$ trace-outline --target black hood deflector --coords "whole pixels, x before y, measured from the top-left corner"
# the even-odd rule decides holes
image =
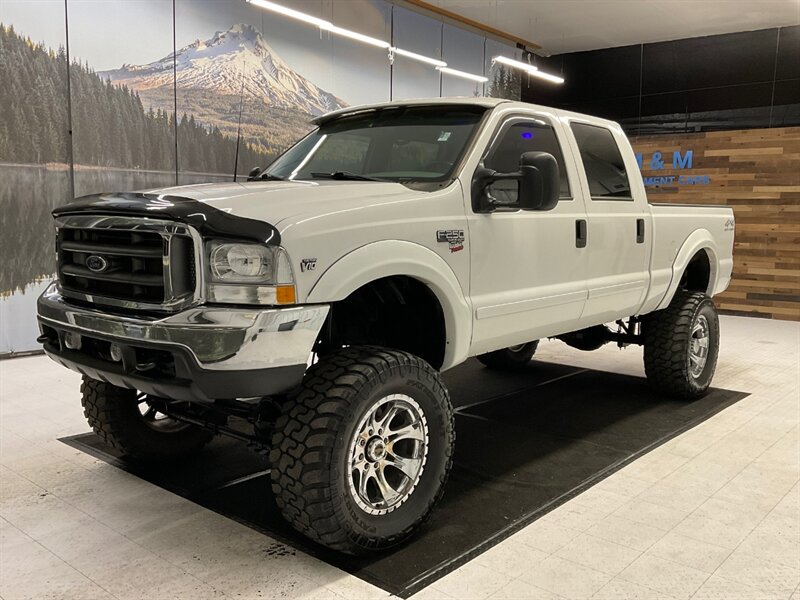
[[[78,214],[92,214],[164,218],[188,224],[197,229],[204,238],[219,238],[259,242],[271,246],[280,245],[281,237],[277,229],[269,223],[230,214],[197,200],[178,196],[141,193],[109,193],[83,196],[68,204],[56,208],[51,212],[55,217]]]

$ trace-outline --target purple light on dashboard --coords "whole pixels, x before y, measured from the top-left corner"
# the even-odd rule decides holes
[[[521,137],[524,139],[530,139],[533,137],[533,133],[528,131],[521,133]]]

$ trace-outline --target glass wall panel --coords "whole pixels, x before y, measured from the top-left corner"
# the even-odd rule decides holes
[[[509,45],[487,38],[485,49],[485,75],[489,80],[485,85],[485,95],[491,97],[504,98],[518,101],[521,97],[521,72],[517,69],[510,68],[500,63],[493,63],[493,58],[500,55],[517,60],[521,60],[521,50]]]
[[[175,139],[172,64],[172,0],[120,0],[113,2],[90,0],[69,0],[67,7],[69,23],[69,46],[72,63],[70,73],[75,181],[75,195],[163,186],[175,183]]]
[[[393,42],[395,46],[430,58],[441,59],[442,22],[438,21],[413,11],[393,6]],[[440,97],[440,72],[432,65],[398,55],[395,58],[392,73],[392,99]]]
[[[447,62],[449,67],[477,75],[484,75],[484,37],[448,24],[443,24],[443,43],[442,48],[443,60]],[[442,96],[446,97],[459,96],[482,96],[484,91],[484,84],[461,78],[442,74]]]
[[[0,355],[37,349],[36,298],[51,280],[55,269],[51,209],[70,200],[68,91],[64,0],[2,0],[0,8],[0,255],[5,260],[0,273]]]
[[[329,55],[332,62],[332,74],[331,91],[347,105],[355,105],[387,101],[390,96],[390,74],[387,50],[323,32],[323,37],[331,42]],[[330,2],[331,12],[327,18],[338,26],[388,42],[391,42],[390,6],[382,0],[350,0],[346,2],[334,1]]]

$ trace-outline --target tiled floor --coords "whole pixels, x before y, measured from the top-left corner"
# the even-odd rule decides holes
[[[800,323],[722,317],[722,348],[715,385],[751,392],[749,397],[645,456],[426,589],[413,598],[660,599],[800,599]],[[185,598],[260,598],[349,599],[386,597],[387,593],[306,555],[271,552],[271,539],[62,444],[57,438],[87,430],[77,397],[79,377],[40,356],[0,362],[0,591],[2,599]],[[594,353],[579,353],[555,341],[540,345],[541,359],[641,375],[641,349],[620,351],[610,345]]]

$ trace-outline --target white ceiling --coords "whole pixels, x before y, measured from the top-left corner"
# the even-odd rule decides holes
[[[432,4],[542,46],[544,54],[554,54],[726,33],[800,24],[800,0],[426,0]]]

